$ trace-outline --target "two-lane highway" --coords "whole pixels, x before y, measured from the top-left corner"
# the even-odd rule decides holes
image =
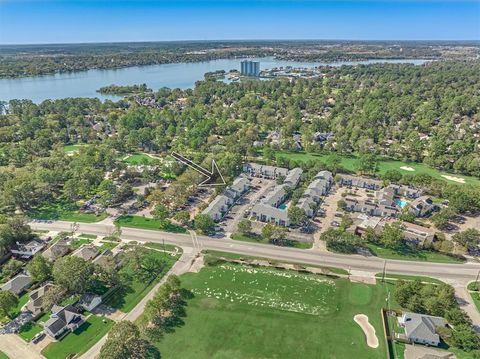
[[[357,255],[345,255],[316,250],[306,250],[262,244],[243,242],[223,238],[214,238],[198,235],[196,239],[202,248],[206,249],[229,252],[284,261],[323,266],[336,267],[373,273],[382,272],[385,260],[377,257],[368,257]],[[454,285],[464,285],[475,278],[480,268],[480,264],[474,263],[454,264],[408,261],[394,260],[387,260],[386,270],[391,273],[428,276],[440,279]],[[158,231],[128,228],[123,227],[121,238],[130,240],[159,242],[163,242],[177,245],[184,248],[192,248],[194,244],[190,234],[181,234]],[[113,226],[99,223],[89,224],[79,224],[78,232],[102,235],[112,234]],[[36,229],[58,231],[71,231],[71,222],[56,221],[51,223],[44,223],[32,222],[31,226]]]

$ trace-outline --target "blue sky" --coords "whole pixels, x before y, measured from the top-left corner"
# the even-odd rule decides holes
[[[132,41],[237,39],[340,39],[365,40],[480,40],[480,0],[339,0],[335,1],[309,0],[265,0],[261,1],[235,0],[172,0],[168,1],[160,0],[117,1],[111,0],[92,1],[86,0],[0,0],[0,44]]]

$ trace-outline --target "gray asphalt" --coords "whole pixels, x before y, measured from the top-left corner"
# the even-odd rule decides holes
[[[198,235],[198,241],[202,249],[207,249],[241,254],[291,262],[341,268],[372,273],[380,273],[386,261],[380,258],[357,255],[345,255],[312,249],[308,250],[236,241],[224,238],[214,238]],[[451,264],[394,260],[387,260],[386,265],[386,271],[392,273],[427,276],[437,278],[456,285],[463,285],[475,279],[480,269],[480,263]],[[194,248],[191,235],[139,229],[122,228],[122,239],[157,242],[163,242],[177,245],[183,248]],[[101,235],[111,234],[113,226],[100,223],[88,224],[81,223],[77,232]],[[71,222],[56,221],[51,223],[31,223],[32,227],[36,229],[58,231],[71,231]]]

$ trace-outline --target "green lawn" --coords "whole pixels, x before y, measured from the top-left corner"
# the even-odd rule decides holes
[[[122,267],[119,272],[121,276],[124,286],[110,295],[104,302],[114,308],[116,308],[126,313],[132,310],[151,289],[155,286],[174,264],[180,255],[173,257],[170,255],[157,251],[151,251],[153,250],[147,252],[147,256],[161,260],[165,263],[165,264],[159,273],[154,277],[153,281],[148,282],[139,279],[135,277],[133,268],[129,265]]]
[[[172,333],[166,334],[157,344],[163,357],[188,359],[225,358],[233,359],[256,358],[318,358],[341,359],[349,358],[368,359],[385,358],[386,350],[380,311],[385,302],[386,290],[392,284],[372,285],[349,282],[346,278],[332,279],[326,276],[303,274],[292,271],[250,267],[231,264],[205,267],[197,274],[189,273],[182,276],[182,285],[193,293],[193,298],[188,300],[182,324]],[[377,349],[368,348],[362,329],[352,320],[355,314],[365,313],[376,330],[380,345]]]
[[[395,274],[389,273],[387,272],[385,276],[386,278],[391,279],[399,279],[407,281],[410,281],[419,280],[426,283],[439,284],[443,284],[444,282],[434,278],[422,276],[412,276],[399,274]],[[374,276],[378,279],[382,279],[382,273],[378,273]]]
[[[115,224],[124,227],[136,228],[154,230],[159,230],[176,233],[186,233],[186,229],[180,226],[171,223],[167,221],[161,221],[150,218],[140,216],[130,215],[124,215],[119,217],[115,220]]]
[[[92,234],[88,234],[82,233],[78,236],[82,238],[92,239],[96,239],[97,237],[97,235]]]
[[[154,165],[159,163],[160,161],[149,156],[143,153],[138,153],[131,155],[124,159],[123,161],[131,165]]]
[[[480,289],[480,281],[478,282],[473,282],[469,283],[467,288],[470,290],[474,291],[475,290],[479,291]]]
[[[260,257],[256,257],[243,255],[234,253],[224,252],[212,250],[205,250],[201,252],[206,256],[217,258],[222,258],[234,260],[264,260],[272,263],[272,260]],[[327,269],[334,274],[348,275],[350,273],[346,270],[341,268],[332,267],[328,267],[315,265],[298,263],[289,263],[291,264],[295,264],[306,267],[324,268]],[[286,262],[281,262],[284,263]]]
[[[478,292],[470,292],[470,294],[477,309],[480,313],[480,293]]]
[[[254,234],[246,235],[238,233],[236,233],[231,235],[231,239],[242,241],[252,242],[259,243],[270,244],[270,242],[266,239],[259,235]],[[303,242],[292,240],[288,240],[287,246],[296,248],[307,249],[311,249],[313,245],[313,243],[309,242]]]
[[[91,239],[83,238],[76,238],[72,240],[71,247],[74,249],[76,249],[80,247],[85,244],[89,244],[93,242],[92,241]]]
[[[101,245],[99,249],[102,252],[108,249],[109,250],[111,250],[117,246],[118,246],[119,242],[105,241],[101,241]]]
[[[31,218],[45,220],[59,220],[75,222],[94,223],[104,219],[108,216],[105,212],[97,216],[97,215],[93,213],[79,213],[79,207],[77,204],[69,202],[57,202],[43,205],[30,210],[28,214]]]
[[[35,335],[39,333],[43,330],[43,328],[35,323],[29,322],[22,327],[19,332],[18,335],[25,340],[25,341],[30,342]]]
[[[450,183],[457,183],[441,176],[443,175],[450,175],[455,177],[459,177],[464,179],[466,183],[480,185],[480,179],[473,177],[439,171],[421,163],[397,161],[398,160],[381,160],[379,163],[379,173],[382,174],[389,170],[393,169],[398,170],[404,174],[427,174],[437,179],[441,179],[449,182]],[[297,161],[317,160],[324,161],[330,156],[327,154],[316,154],[300,152],[277,151],[276,154],[277,159],[281,157]],[[341,166],[345,168],[346,170],[356,172],[356,162],[357,158],[354,156],[341,156]],[[403,167],[410,167],[414,169],[414,171],[406,171],[400,168]]]
[[[76,354],[78,355],[87,351],[107,333],[112,326],[113,322],[107,318],[91,315],[77,330],[69,334],[60,341],[49,344],[46,348],[42,350],[42,354],[48,359],[63,359],[68,356]]]
[[[0,351],[0,359],[10,359],[6,354]]]
[[[410,250],[406,249],[402,250],[394,250],[387,248],[371,244],[367,244],[368,249],[376,256],[387,259],[394,259],[412,261],[424,261],[428,262],[449,263],[463,263],[463,261],[455,257],[444,254],[439,252],[423,250]]]
[[[88,144],[72,144],[70,145],[64,145],[63,147],[64,151],[68,153],[72,152],[76,152],[80,150],[81,147],[88,146]]]

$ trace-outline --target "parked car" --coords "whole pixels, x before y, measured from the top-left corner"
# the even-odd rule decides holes
[[[43,331],[38,333],[32,338],[32,343],[36,344],[42,340],[45,336],[45,334]]]

